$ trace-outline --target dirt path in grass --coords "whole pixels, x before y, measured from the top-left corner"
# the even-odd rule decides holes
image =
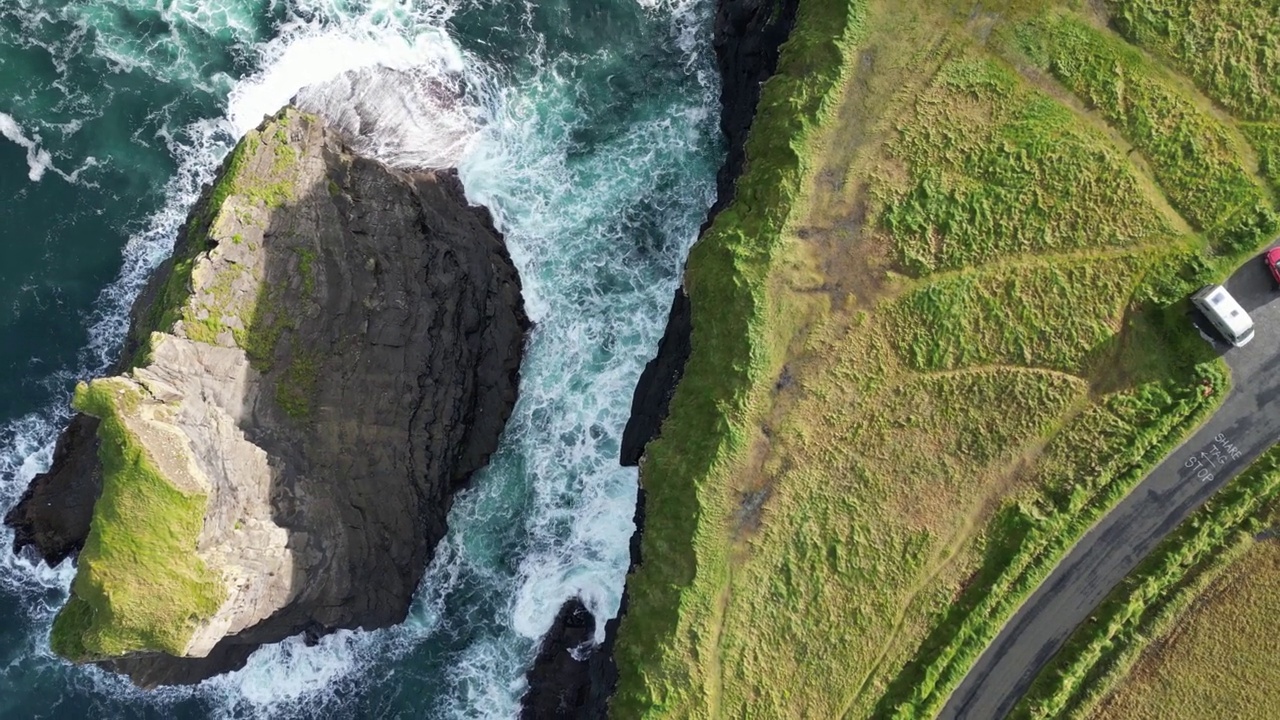
[[[1097,606],[1167,534],[1280,438],[1280,296],[1261,262],[1249,262],[1230,278],[1227,287],[1256,321],[1256,339],[1244,348],[1223,349],[1233,376],[1233,388],[1217,413],[1170,455],[1099,523],[1089,531],[1012,618],[978,660],[938,716],[944,720],[994,720],[1005,717],[1077,626],[1086,621]],[[1212,474],[1207,478],[1200,477],[1201,468]]]

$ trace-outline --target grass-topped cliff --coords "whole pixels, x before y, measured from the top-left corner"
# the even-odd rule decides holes
[[[228,597],[225,573],[198,548],[208,509],[209,482],[198,469],[191,438],[168,420],[177,414],[181,399],[158,396],[145,372],[155,363],[156,345],[177,338],[214,346],[224,332],[254,361],[273,356],[280,332],[264,325],[255,301],[273,291],[265,282],[253,293],[244,293],[244,286],[254,284],[255,263],[210,258],[209,251],[229,239],[240,238],[239,225],[252,222],[265,227],[265,214],[297,196],[296,150],[288,135],[295,122],[319,123],[291,110],[243,138],[225,162],[214,185],[202,196],[177,242],[176,253],[161,269],[131,331],[133,351],[127,376],[94,380],[77,387],[72,407],[96,419],[103,485],[78,564],[72,595],[54,623],[51,640],[55,652],[75,661],[99,660],[146,652],[188,655],[193,633],[216,614]],[[263,133],[267,133],[269,168],[262,163]],[[281,382],[276,395],[289,394]]]
[[[266,371],[274,361],[281,334],[292,319],[277,307],[281,289],[264,282],[256,283],[256,291],[235,293],[237,286],[253,282],[254,264],[240,261],[261,254],[260,238],[246,240],[242,225],[261,225],[267,220],[253,216],[272,212],[300,195],[297,174],[298,150],[289,138],[294,123],[320,124],[317,117],[288,108],[280,118],[247,133],[229,154],[217,178],[192,212],[168,267],[162,268],[163,278],[133,329],[134,366],[149,363],[152,333],[178,331],[186,338],[213,345],[229,340],[244,351],[257,370]],[[307,412],[306,394],[283,383],[276,388],[277,399],[284,399],[293,416]],[[314,248],[301,243],[290,250],[298,255],[298,270],[314,291]],[[219,253],[230,260],[204,264],[204,277],[192,278],[199,259],[220,242],[232,245]],[[303,384],[314,381],[303,377]]]
[[[640,472],[647,499],[641,565],[628,580],[629,605],[615,648],[622,677],[611,709],[615,717],[932,717],[999,627],[1077,539],[1218,404],[1227,387],[1226,369],[1187,321],[1185,296],[1203,282],[1222,277],[1276,233],[1272,128],[1253,114],[1228,112],[1195,83],[1213,68],[1134,44],[1110,16],[1141,4],[1047,2],[891,3],[878,0],[801,0],[796,28],[763,92],[736,198],[693,248],[685,278],[692,306],[692,352],[659,438],[649,445]],[[1235,69],[1263,56],[1244,48],[1224,64]]]

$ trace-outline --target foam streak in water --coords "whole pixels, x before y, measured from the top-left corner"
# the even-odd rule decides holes
[[[0,134],[12,142],[25,149],[28,168],[28,178],[34,182],[39,182],[49,169],[70,183],[78,182],[80,173],[96,164],[94,157],[88,157],[81,166],[71,173],[66,173],[54,166],[52,155],[40,146],[39,136],[28,137],[21,125],[10,115],[0,111]]]
[[[455,498],[448,537],[440,544],[406,624],[379,632],[341,632],[307,648],[296,638],[256,652],[244,670],[195,687],[145,694],[98,670],[68,669],[44,654],[24,659],[60,676],[54,685],[84,687],[90,701],[126,715],[147,707],[168,718],[180,707],[225,717],[412,716],[484,718],[513,716],[536,645],[566,598],[578,594],[601,620],[616,613],[627,562],[637,476],[616,464],[619,438],[639,370],[654,350],[681,262],[711,199],[716,153],[714,106],[718,88],[707,45],[708,3],[701,0],[642,0],[645,9],[623,3],[607,10],[639,35],[585,47],[553,11],[541,18],[535,5],[507,23],[518,27],[533,57],[526,66],[491,68],[478,54],[492,38],[475,39],[466,53],[447,35],[444,22],[455,12],[499,12],[504,6],[412,3],[395,0],[220,0],[215,4],[178,1],[162,13],[170,28],[199,28],[191,37],[232,43],[256,71],[228,85],[225,114],[161,133],[179,164],[162,209],[127,243],[121,277],[102,292],[81,363],[56,375],[62,379],[100,374],[111,364],[127,328],[127,310],[151,270],[170,252],[176,230],[234,139],[291,99],[345,129],[358,149],[403,168],[458,166],[471,199],[490,208],[521,272],[529,315],[538,322],[522,370],[521,395],[500,449],[472,487]],[[28,478],[49,463],[54,432],[66,419],[64,397],[46,411],[0,428],[0,506],[10,507]],[[6,561],[0,581],[30,599],[40,634],[48,632],[48,591],[67,587],[70,570],[47,571]],[[194,45],[176,30],[157,41],[172,66],[129,55],[112,61],[167,82],[201,64]],[[114,9],[154,7],[150,0],[97,0],[76,6],[79,23],[128,33]],[[128,38],[96,52],[127,53],[142,41]],[[268,37],[252,21],[280,9]],[[190,78],[201,87],[219,87],[216,77]]]

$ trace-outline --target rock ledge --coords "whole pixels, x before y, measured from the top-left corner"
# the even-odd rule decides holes
[[[173,257],[160,268],[134,309],[130,338],[119,374],[78,388],[77,415],[59,440],[52,469],[37,478],[5,521],[17,529],[17,546],[32,545],[52,564],[81,549],[71,598],[54,624],[53,647],[73,660],[97,662],[144,685],[191,683],[241,666],[258,646],[304,632],[309,639],[342,628],[378,628],[401,622],[444,529],[451,493],[488,461],[514,404],[526,328],[518,276],[487,211],[469,206],[454,171],[405,173],[356,155],[323,120],[288,108],[242,139],[180,233]]]

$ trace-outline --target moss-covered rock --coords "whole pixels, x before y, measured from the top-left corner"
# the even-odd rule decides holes
[[[468,205],[454,172],[404,173],[355,155],[321,119],[286,108],[240,141],[180,232],[173,257],[162,266],[135,306],[128,346],[118,375],[80,385],[74,407],[97,421],[96,434],[79,431],[62,444],[56,465],[33,482],[42,497],[62,491],[99,494],[83,536],[29,504],[17,515],[41,549],[84,544],[71,597],[54,624],[53,649],[73,661],[96,661],[145,685],[192,682],[241,665],[254,648],[304,631],[313,636],[341,628],[384,626],[402,621],[434,546],[444,534],[450,493],[488,460],[513,405],[525,327],[518,277],[486,211]],[[83,468],[91,466],[97,482],[83,482]]]
[[[163,403],[144,402],[143,390],[124,378],[109,378],[78,385],[73,403],[75,409],[98,418],[103,485],[87,541],[80,555],[73,596],[54,623],[51,641],[56,652],[73,660],[93,660],[152,650],[183,655],[198,622],[213,615],[226,598],[226,588],[195,550],[207,507],[207,491],[187,473],[161,470],[151,448],[162,444],[142,440],[158,431],[152,425],[169,410]],[[170,437],[171,459],[189,460],[191,451],[181,436]]]

